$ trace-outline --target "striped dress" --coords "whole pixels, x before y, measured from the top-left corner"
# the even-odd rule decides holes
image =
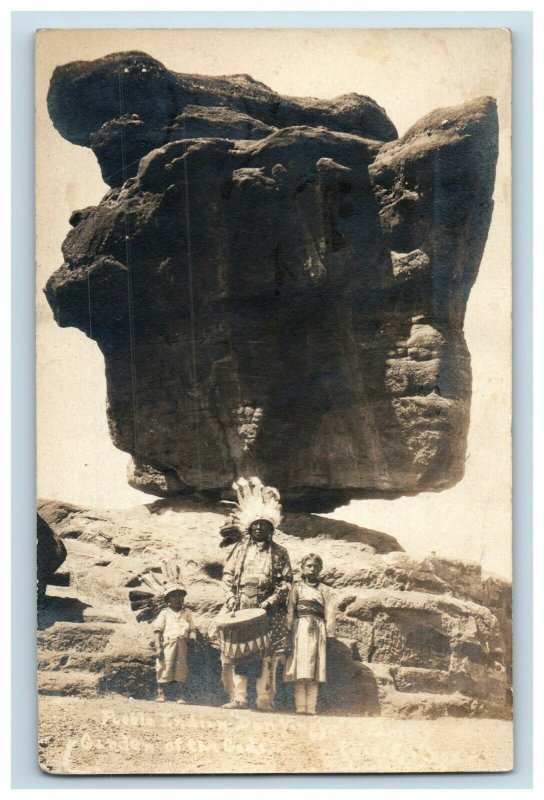
[[[292,625],[292,648],[287,660],[284,673],[284,682],[303,680],[326,682],[326,648],[327,636],[334,636],[334,621],[335,611],[332,591],[328,586],[320,582],[313,586],[302,579],[293,584],[288,601],[288,623]]]

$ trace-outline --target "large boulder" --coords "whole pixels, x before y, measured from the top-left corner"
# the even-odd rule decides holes
[[[65,262],[49,279],[45,291],[59,326],[76,326],[97,342],[105,358],[110,433],[115,445],[133,456],[128,482],[159,497],[198,492],[217,498],[241,475],[255,474],[280,489],[287,509],[327,511],[355,497],[394,497],[450,487],[463,476],[471,391],[470,358],[462,332],[466,303],[478,270],[490,223],[497,148],[497,118],[494,100],[486,98],[430,113],[399,139],[384,112],[369,98],[351,95],[331,101],[283,98],[246,76],[210,78],[174,74],[146,54],[130,53],[57,67],[51,82],[48,107],[55,126],[69,141],[93,148],[111,188],[98,206],[74,211],[63,249]]]
[[[287,548],[296,573],[303,553],[318,551],[324,559],[324,580],[333,587],[338,603],[336,638],[329,644],[328,682],[320,694],[320,708],[330,712],[401,717],[476,716],[508,717],[510,713],[511,667],[511,585],[500,577],[482,574],[480,565],[434,557],[413,560],[391,536],[331,519],[304,514],[287,514],[275,538]],[[124,511],[96,511],[51,501],[40,503],[40,512],[66,544],[73,585],[62,592],[84,609],[78,619],[60,615],[67,607],[59,605],[59,614],[39,636],[40,691],[49,694],[69,694],[80,673],[85,675],[81,691],[87,695],[114,692],[135,697],[153,697],[155,686],[151,625],[137,622],[129,604],[129,593],[143,589],[141,575],[157,570],[163,558],[171,556],[181,561],[188,590],[187,603],[197,622],[198,639],[190,654],[191,675],[188,690],[194,702],[217,705],[224,701],[214,620],[225,599],[220,580],[227,548],[220,548],[219,528],[226,518],[220,508],[176,501],[162,501]],[[292,709],[292,686],[282,684],[279,673],[278,705]]]

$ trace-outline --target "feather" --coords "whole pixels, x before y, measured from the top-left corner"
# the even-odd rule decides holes
[[[241,528],[242,531],[247,531],[252,523],[259,519],[268,520],[276,529],[281,522],[281,507],[279,502],[280,498],[279,492],[274,487],[264,486],[259,478],[253,476],[248,479],[241,478],[233,484],[233,488],[237,495],[238,503],[232,515],[232,524]]]
[[[179,560],[173,558],[163,560],[160,567],[160,573],[152,570],[138,576],[141,584],[146,589],[132,590],[128,593],[131,610],[135,612],[137,622],[152,621],[166,605],[165,596],[169,591],[179,590],[186,593],[182,572],[182,566]]]
[[[130,591],[129,598],[131,609],[136,615],[137,622],[152,621],[165,606],[164,599],[141,591]]]
[[[143,574],[139,576],[140,581],[150,590],[152,594],[158,594],[162,591],[162,587],[163,583],[154,573],[150,572]]]

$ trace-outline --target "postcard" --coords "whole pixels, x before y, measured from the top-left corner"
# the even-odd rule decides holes
[[[41,29],[36,35],[37,458],[39,763],[43,771],[59,775],[467,772],[512,770],[511,457],[511,40],[504,29],[248,29]]]

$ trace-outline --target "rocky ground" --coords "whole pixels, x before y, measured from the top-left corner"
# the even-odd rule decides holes
[[[512,768],[512,725],[505,721],[473,719],[405,720],[335,716],[299,717],[291,713],[266,715],[251,711],[229,711],[203,706],[184,706],[132,700],[117,696],[104,699],[41,697],[40,704],[39,760],[44,772],[60,774],[137,774],[325,772],[446,772],[507,771]]]
[[[325,563],[323,579],[333,587],[338,603],[336,636],[328,652],[328,682],[321,692],[319,710],[323,713],[399,718],[482,717],[511,718],[511,618],[509,582],[481,572],[480,565],[431,557],[414,561],[390,535],[314,515],[287,514],[275,538],[288,549],[295,571],[304,553],[319,551]],[[141,587],[141,575],[157,569],[164,557],[174,556],[181,561],[188,590],[187,603],[198,625],[198,639],[190,654],[189,698],[194,704],[216,706],[224,702],[219,655],[213,633],[213,621],[223,602],[222,565],[228,548],[219,548],[219,529],[225,518],[222,508],[164,500],[122,511],[85,510],[59,502],[41,502],[38,511],[66,546],[68,556],[62,567],[68,586],[48,586],[46,606],[40,612],[38,640],[39,692],[44,696],[96,698],[116,694],[149,700],[155,696],[154,660],[149,624],[137,622],[129,604],[129,592]],[[292,688],[283,686],[279,670],[278,706],[284,711],[293,708]]]

